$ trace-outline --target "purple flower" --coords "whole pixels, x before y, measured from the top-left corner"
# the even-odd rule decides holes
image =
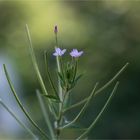
[[[79,53],[77,49],[73,49],[70,53],[71,56],[76,58],[81,56],[83,53],[83,51],[79,51]]]
[[[54,28],[54,33],[57,34],[58,32],[58,28],[56,24]]]
[[[64,55],[64,54],[66,51],[66,49],[61,50],[60,48],[55,48],[55,52],[52,54],[55,56],[60,56]]]

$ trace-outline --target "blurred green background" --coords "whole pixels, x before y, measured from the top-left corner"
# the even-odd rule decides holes
[[[79,67],[79,71],[86,73],[72,93],[73,103],[89,95],[90,92],[96,81],[100,81],[100,87],[113,77],[126,62],[129,62],[130,64],[126,71],[118,78],[120,85],[118,90],[111,103],[95,127],[89,135],[89,138],[93,139],[133,139],[140,138],[140,96],[139,81],[140,63],[139,64],[140,55],[140,1],[126,0],[100,0],[94,1],[90,0],[80,1],[75,1],[67,0],[63,1],[55,0],[49,1],[45,0],[19,1],[12,1],[0,0],[0,56],[1,60],[0,68],[2,71],[2,63],[11,63],[6,67],[14,67],[14,70],[10,74],[13,78],[13,79],[17,77],[20,82],[20,87],[17,86],[18,94],[22,94],[21,99],[27,109],[36,121],[45,128],[42,115],[36,98],[35,89],[40,88],[33,68],[29,54],[27,39],[25,31],[25,23],[29,25],[33,43],[40,68],[43,76],[46,81],[47,88],[50,88],[47,80],[45,77],[45,73],[43,55],[44,50],[48,51],[50,56],[49,59],[51,72],[54,76],[54,80],[56,80],[56,74],[55,59],[52,55],[54,48],[55,42],[53,29],[56,24],[58,25],[59,34],[58,38],[60,47],[69,49],[76,48],[80,50],[84,50],[84,55],[80,58]],[[105,102],[105,100],[113,87],[113,83],[104,93],[97,97],[96,102],[90,106],[83,117],[78,123],[85,128],[90,124]],[[23,129],[18,133],[13,135],[8,131],[2,125],[0,129],[0,139],[12,138],[14,139],[23,137],[24,140],[29,137]],[[69,119],[72,119],[80,108],[72,111],[68,114]],[[67,132],[67,137],[76,134],[73,132]],[[1,95],[6,94],[8,99],[9,93],[0,93]],[[15,102],[14,98],[9,98],[12,100]]]

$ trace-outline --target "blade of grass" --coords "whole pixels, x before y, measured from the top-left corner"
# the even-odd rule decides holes
[[[50,132],[51,138],[54,139],[55,139],[55,136],[53,128],[49,117],[49,113],[45,107],[45,104],[40,92],[38,91],[40,90],[36,90],[37,97],[42,111],[44,118]]]
[[[49,139],[49,136],[35,123],[26,110],[20,101],[14,88],[9,76],[7,69],[5,64],[3,64],[4,71],[9,85],[14,96],[18,104],[25,115],[31,123],[40,133],[41,134],[46,138]]]
[[[29,43],[29,48],[30,52],[33,65],[37,76],[39,82],[42,90],[43,92],[43,94],[49,95],[46,88],[41,75],[39,69],[35,55],[33,47],[31,38],[28,26],[26,23],[26,31]],[[56,115],[56,111],[55,113],[54,108],[50,100],[48,99],[49,108],[50,110],[54,115],[55,117]]]
[[[83,139],[90,131],[95,125],[100,118],[103,113],[107,107],[107,106],[110,102],[113,96],[116,91],[119,84],[119,82],[117,82],[114,87],[108,99],[103,107],[95,119],[89,127],[90,128],[86,128],[88,129],[80,136],[75,140],[78,140]]]
[[[62,129],[66,128],[70,126],[78,120],[84,112],[89,104],[91,100],[95,93],[95,90],[98,84],[99,83],[96,83],[89,97],[88,98],[87,102],[85,104],[78,114],[72,121],[61,128]]]
[[[129,64],[130,63],[126,63],[118,72],[114,77],[103,86],[99,89],[96,91],[95,95],[97,95],[101,92],[112,84],[118,77],[127,67]],[[64,113],[65,111],[65,113],[72,109],[73,109],[81,105],[86,102],[88,98],[83,99],[82,101],[78,101],[80,102],[74,104],[69,107],[70,108],[65,109]]]
[[[15,114],[16,113],[12,113],[14,112],[1,100],[3,99],[0,99],[0,103],[9,113],[19,124],[20,125],[32,136],[35,140],[38,140],[37,136],[33,133],[31,129],[30,129],[25,125],[24,124]]]

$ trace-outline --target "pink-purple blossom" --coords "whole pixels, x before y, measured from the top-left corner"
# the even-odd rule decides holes
[[[83,53],[83,51],[78,51],[77,49],[73,49],[70,53],[71,56],[76,58],[81,56]]]
[[[66,49],[55,48],[55,52],[52,54],[55,56],[60,56],[64,55],[64,54],[66,51]]]

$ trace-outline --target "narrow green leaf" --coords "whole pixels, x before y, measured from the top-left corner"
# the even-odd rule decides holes
[[[31,129],[26,126],[15,114],[14,112],[13,114],[13,112],[0,98],[0,103],[10,114],[24,129],[36,140],[38,140],[37,136],[33,133]]]
[[[47,74],[47,76],[49,80],[52,90],[53,88],[54,93],[58,98],[59,100],[59,97],[54,85],[51,75],[49,70],[48,61],[47,52],[45,52],[44,55],[45,63]]]
[[[84,112],[88,106],[91,100],[95,93],[95,90],[98,84],[99,83],[96,83],[89,97],[88,98],[87,102],[85,104],[78,114],[72,121],[61,128],[62,129],[66,128],[70,126],[78,120]]]
[[[107,106],[110,102],[113,96],[116,91],[117,88],[119,84],[119,82],[117,82],[114,87],[108,99],[103,107],[95,119],[86,131],[80,136],[75,140],[78,140],[83,139],[86,135],[87,137],[87,135],[90,131],[95,125],[103,113],[107,107]]]
[[[46,108],[45,103],[41,95],[43,95],[38,91],[40,90],[36,90],[37,97],[42,111],[44,118],[49,130],[51,137],[51,139],[55,139],[55,135],[52,124],[51,125],[51,120],[50,119],[48,110]]]
[[[82,79],[80,78],[84,75],[83,74],[79,74],[75,79],[75,83],[76,82],[80,79]]]
[[[119,76],[127,67],[129,64],[130,63],[126,63],[118,72],[114,77],[103,86],[99,89],[96,91],[95,95],[97,95],[101,92],[112,84]],[[81,105],[86,102],[88,98],[86,98],[81,101],[79,101],[79,102],[72,105],[70,105],[72,106],[64,110],[66,111],[64,111],[65,113],[68,112],[70,110],[75,108]]]
[[[45,87],[45,85],[43,81],[42,77],[39,70],[37,62],[33,48],[33,47],[30,34],[29,29],[27,23],[26,25],[26,32],[28,37],[29,43],[29,48],[32,60],[35,71],[36,71],[37,77],[41,86],[42,90],[44,93],[44,94],[48,95],[48,93]]]
[[[35,55],[33,47],[31,38],[28,26],[26,23],[26,31],[29,42],[29,49],[32,61],[36,74],[41,87],[41,88],[43,92],[43,94],[49,95],[47,91],[44,83],[41,75],[39,69]],[[51,102],[49,101],[51,100],[48,100],[49,108],[53,108],[53,106]],[[53,111],[52,113],[56,116],[56,114],[54,110]],[[50,110],[51,112],[51,109]]]
[[[61,73],[59,72],[58,71],[58,76],[63,84],[65,83],[64,79]]]
[[[75,60],[74,70],[73,74],[74,72],[73,77],[73,82],[74,82],[76,75],[78,67],[78,60]]]
[[[34,127],[47,139],[49,139],[49,136],[35,123],[26,110],[20,101],[15,90],[13,85],[10,79],[8,72],[6,68],[6,66],[7,65],[3,64],[4,71],[9,85],[14,96],[19,106],[25,115]]]
[[[56,99],[57,101],[57,97],[53,95],[49,95],[43,94],[43,96],[44,96],[51,99]]]
[[[50,95],[42,94],[43,96],[52,100],[59,102],[62,102],[58,99],[59,98],[53,95]]]

